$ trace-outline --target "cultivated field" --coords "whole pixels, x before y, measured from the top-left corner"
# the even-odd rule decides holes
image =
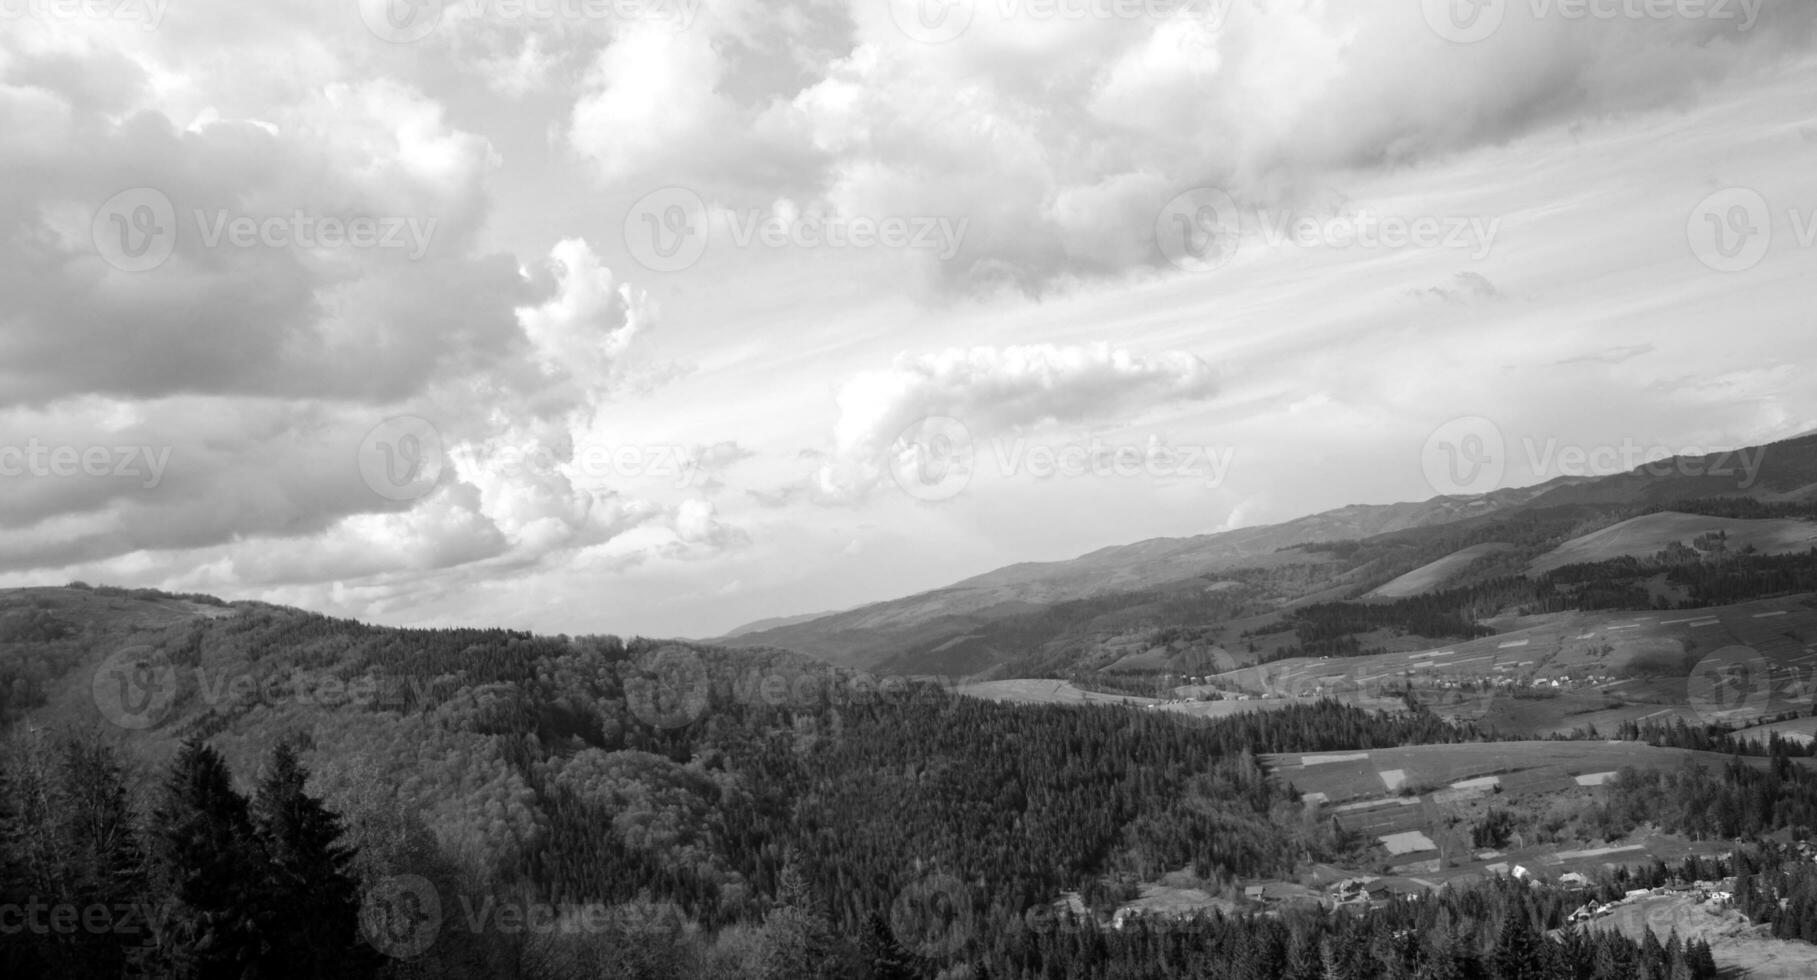
[[[1499,635],[1423,649],[1352,658],[1283,660],[1211,676],[1205,687],[1181,688],[1183,694],[1205,689],[1301,696],[1372,697],[1410,685],[1439,714],[1478,722],[1506,735],[1546,735],[1594,726],[1604,732],[1628,720],[1701,720],[1692,707],[1695,692],[1688,678],[1701,659],[1721,649],[1744,645],[1759,652],[1772,668],[1771,684],[1754,688],[1739,719],[1810,710],[1817,688],[1817,611],[1804,596],[1673,612],[1569,612],[1496,621]],[[1714,716],[1711,703],[1696,705]]]
[[[1479,811],[1489,803],[1512,803],[1523,798],[1559,799],[1590,796],[1621,768],[1674,768],[1691,759],[1715,769],[1728,763],[1725,754],[1653,747],[1635,742],[1525,741],[1430,745],[1351,752],[1268,755],[1262,759],[1272,772],[1298,789],[1320,818],[1331,817],[1347,830],[1365,835],[1381,844],[1406,873],[1454,874],[1505,869],[1519,863],[1538,871],[1591,870],[1605,863],[1685,855],[1684,844],[1668,838],[1577,850],[1537,846],[1504,855],[1479,855],[1457,844],[1446,851],[1434,837],[1448,814]],[[1748,764],[1766,766],[1765,758],[1748,758]]]

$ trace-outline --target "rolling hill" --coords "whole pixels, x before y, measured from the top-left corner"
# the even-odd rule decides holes
[[[1636,517],[1573,539],[1534,560],[1528,569],[1536,575],[1571,564],[1601,562],[1622,557],[1644,557],[1658,553],[1674,543],[1688,544],[1705,535],[1720,536],[1723,548],[1732,552],[1751,548],[1762,554],[1775,555],[1801,552],[1817,546],[1817,522],[1784,518],[1748,519],[1724,518],[1667,511]]]
[[[775,646],[845,665],[915,674],[977,675],[1005,669],[1026,671],[1032,657],[1044,672],[1092,658],[1096,641],[1120,631],[1202,623],[1206,618],[1180,599],[1243,576],[1256,587],[1247,615],[1370,594],[1380,599],[1411,598],[1442,588],[1466,587],[1498,574],[1520,574],[1546,554],[1534,572],[1635,549],[1654,551],[1732,519],[1737,541],[1780,550],[1797,550],[1812,526],[1799,519],[1684,518],[1650,512],[1698,501],[1741,498],[1767,506],[1804,506],[1817,497],[1817,435],[1740,451],[1665,460],[1601,478],[1561,477],[1533,487],[1506,489],[1475,497],[1439,497],[1416,503],[1351,506],[1279,524],[1184,538],[1163,538],[1101,549],[1070,560],[1012,565],[930,591],[828,615],[752,625],[718,641],[733,646]],[[1067,621],[1063,628],[1044,629],[1039,622],[1055,615]]]

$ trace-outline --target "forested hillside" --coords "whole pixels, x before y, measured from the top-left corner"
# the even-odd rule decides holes
[[[127,927],[3,935],[11,975],[70,976],[71,963],[133,963],[178,976],[299,975],[331,962],[345,975],[581,977],[1276,976],[1242,965],[1340,955],[1339,976],[1372,976],[1392,961],[1405,971],[1498,968],[1500,948],[1530,949],[1554,914],[1521,898],[1446,898],[1449,944],[1436,948],[1395,938],[1441,905],[1350,919],[1193,918],[1192,935],[1117,931],[1101,920],[1136,881],[1175,871],[1231,899],[1239,877],[1285,874],[1310,861],[1345,860],[1367,845],[1320,820],[1256,761],[1259,753],[1337,750],[1480,738],[1423,712],[1387,716],[1325,701],[1210,722],[1132,710],[1019,707],[956,697],[937,685],[842,672],[792,655],[483,630],[388,630],[265,606],[144,627],[79,616],[99,599],[169,604],[170,598],[83,595],[79,588],[24,598],[70,628],[0,646],[0,656],[29,682],[7,742],[4,854],[17,907],[145,909]],[[1087,911],[1062,929],[1031,929],[1066,891],[1081,894]],[[118,701],[121,680],[146,684],[145,699]],[[1587,959],[1594,951],[1544,945],[1544,956]]]

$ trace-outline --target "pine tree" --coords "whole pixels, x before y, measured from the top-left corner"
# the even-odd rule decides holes
[[[1340,949],[1331,936],[1325,936],[1319,943],[1319,956],[1322,969],[1320,975],[1321,980],[1352,980],[1349,967]]]
[[[263,901],[264,860],[255,837],[247,800],[233,788],[231,776],[220,754],[197,738],[183,743],[165,784],[163,802],[153,816],[153,875],[174,901],[165,929],[157,939],[162,971],[185,980],[237,980],[253,972],[266,949],[276,910]]]
[[[1638,967],[1642,975],[1648,978],[1663,978],[1666,971],[1666,951],[1651,928],[1647,928],[1641,938]]]
[[[371,974],[378,966],[358,941],[359,892],[351,870],[355,852],[344,844],[341,818],[305,791],[308,774],[288,741],[275,748],[250,810],[264,848],[266,884],[270,897],[283,912],[270,936],[271,948],[262,959],[261,977],[304,980],[325,976],[352,977]]]
[[[913,980],[915,973],[910,964],[910,956],[900,945],[891,933],[887,922],[880,913],[874,911],[866,918],[866,925],[859,944],[861,957],[867,966],[871,980]]]
[[[1513,896],[1504,911],[1495,940],[1495,948],[1491,958],[1493,977],[1497,980],[1544,980],[1548,977],[1549,961],[1547,943],[1533,927],[1522,896]]]
[[[1287,967],[1282,980],[1322,980],[1324,969],[1321,947],[1311,930],[1296,930],[1289,941]]]
[[[1718,974],[1711,947],[1707,941],[1699,939],[1687,943],[1686,958],[1692,974],[1698,980],[1713,980]]]

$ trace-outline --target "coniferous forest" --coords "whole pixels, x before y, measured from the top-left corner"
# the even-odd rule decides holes
[[[1111,924],[1108,914],[1133,894],[1133,883],[1176,872],[1231,900],[1245,878],[1288,877],[1309,862],[1355,860],[1368,846],[1315,813],[1261,766],[1259,755],[1479,740],[1484,734],[1418,710],[1387,715],[1322,700],[1214,721],[1130,709],[1008,705],[958,696],[932,683],[865,678],[788,655],[491,631],[395,631],[277,610],[172,627],[155,646],[173,668],[291,678],[304,667],[373,695],[339,702],[213,699],[206,683],[178,690],[168,718],[146,733],[13,728],[6,743],[0,852],[15,928],[0,929],[5,976],[728,977],[1666,977],[1710,975],[1695,944],[1655,950],[1619,937],[1562,931],[1569,898],[1496,882],[1362,911],[1230,911]]]

